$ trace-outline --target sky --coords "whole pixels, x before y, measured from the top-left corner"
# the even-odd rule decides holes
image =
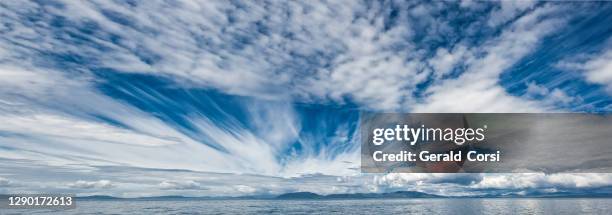
[[[0,189],[0,193],[69,193],[131,197],[169,195],[212,196],[274,195],[288,192],[307,191],[322,194],[411,190],[451,196],[572,192],[612,192],[612,174],[543,173],[503,174],[360,174],[359,112],[363,111],[382,112],[449,112],[482,113],[515,112],[526,113],[561,112],[611,113],[612,107],[612,2],[546,2],[524,1],[482,2],[409,1],[135,1],[8,1],[0,1]]]

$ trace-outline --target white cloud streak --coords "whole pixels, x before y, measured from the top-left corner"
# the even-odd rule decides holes
[[[600,55],[592,59],[585,63],[584,68],[586,70],[585,75],[587,80],[594,83],[605,85],[608,92],[612,93],[612,50],[607,50]]]

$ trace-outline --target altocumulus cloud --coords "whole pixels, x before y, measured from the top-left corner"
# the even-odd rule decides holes
[[[5,188],[15,192],[41,191],[68,192],[72,189],[88,190],[89,195],[101,190],[110,195],[210,195],[275,194],[294,191],[312,191],[320,193],[373,192],[416,190],[446,195],[477,195],[488,190],[547,189],[577,189],[609,186],[609,175],[482,174],[405,174],[363,175],[359,173],[358,110],[417,112],[539,112],[560,111],[609,112],[612,108],[610,94],[610,15],[612,4],[605,2],[570,3],[525,1],[515,2],[429,2],[355,1],[336,2],[200,1],[145,2],[135,1],[60,1],[0,1],[0,142],[1,173],[24,186]]]

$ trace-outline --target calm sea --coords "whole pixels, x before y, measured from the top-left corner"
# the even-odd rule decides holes
[[[76,209],[56,211],[50,210],[34,210],[30,209],[0,210],[0,214],[147,214],[281,214],[414,214],[426,214],[430,215],[441,214],[612,214],[612,199],[384,199],[382,200],[189,200],[179,201],[163,200],[145,201],[123,200],[83,200],[78,202]]]

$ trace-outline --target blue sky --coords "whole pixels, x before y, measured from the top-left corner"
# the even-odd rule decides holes
[[[612,3],[606,2],[416,2],[372,1],[300,2],[250,1],[1,1],[0,6],[0,180],[0,193],[43,192],[60,192],[122,196],[181,195],[203,196],[273,194],[296,191],[331,193],[414,190],[446,195],[471,195],[487,193],[578,192],[606,191],[612,184],[612,174],[547,174],[537,172],[526,174],[360,174],[359,169],[359,150],[358,131],[359,111],[402,112],[587,112],[610,113],[612,105]]]

